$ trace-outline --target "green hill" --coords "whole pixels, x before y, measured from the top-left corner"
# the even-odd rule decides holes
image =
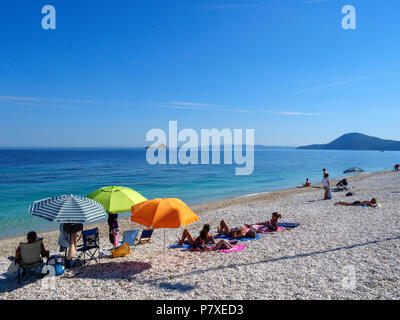
[[[321,150],[367,150],[390,151],[400,151],[400,141],[386,140],[362,134],[358,133],[349,133],[343,135],[335,140],[327,144],[317,144],[305,146],[301,146],[296,149]]]

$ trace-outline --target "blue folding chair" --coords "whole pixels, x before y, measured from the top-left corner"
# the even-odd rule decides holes
[[[138,240],[138,244],[149,243],[150,243],[150,239],[152,235],[153,231],[153,229],[144,229],[142,232],[140,239]]]
[[[82,235],[83,239],[83,244],[78,246],[77,252],[78,251],[79,252],[78,259],[84,263],[82,264],[86,264],[88,262],[89,265],[91,260],[99,261],[100,257],[99,236],[98,227],[93,229],[83,231]],[[96,254],[98,255],[96,258]]]
[[[123,239],[124,240],[120,241],[121,246],[124,242],[128,243],[131,247],[135,245],[135,242],[137,238],[139,231],[139,229],[135,229],[133,230],[129,230],[124,232],[123,235]]]

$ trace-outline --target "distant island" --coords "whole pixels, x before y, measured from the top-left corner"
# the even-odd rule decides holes
[[[167,146],[165,144],[161,144],[157,146],[151,146],[153,145],[149,146],[146,146],[145,149],[167,149]]]
[[[345,134],[329,143],[325,144],[316,144],[305,146],[296,147],[298,149],[313,150],[362,150],[385,151],[400,151],[400,141],[390,140],[386,140],[374,137],[359,133],[349,133]]]

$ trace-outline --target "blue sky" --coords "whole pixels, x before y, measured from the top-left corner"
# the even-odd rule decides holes
[[[344,133],[359,132],[380,137],[399,140],[400,96],[398,76],[400,72],[400,2],[396,0],[251,0],[212,1],[204,0],[121,0],[117,1],[35,0],[2,0],[0,6],[0,146],[69,147],[92,146],[145,146],[146,132],[153,128],[168,129],[168,120],[177,120],[179,128],[255,129],[255,143],[269,145],[299,145],[328,142]],[[348,3],[356,8],[357,30],[343,30],[341,8]],[[48,3],[56,8],[56,30],[43,30],[41,8]]]

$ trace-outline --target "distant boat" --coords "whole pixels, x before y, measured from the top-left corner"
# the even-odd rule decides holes
[[[145,149],[166,149],[168,148],[165,144],[161,144],[157,146],[151,146],[153,145],[149,146],[146,146]]]
[[[345,174],[354,173],[354,174],[356,173],[360,173],[364,172],[364,170],[360,168],[356,167],[351,167],[353,168],[350,168],[344,171],[343,173]]]

